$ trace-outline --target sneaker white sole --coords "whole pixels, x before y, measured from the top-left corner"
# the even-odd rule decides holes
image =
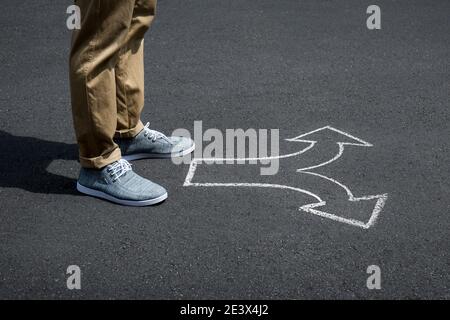
[[[98,198],[104,199],[114,203],[120,204],[126,206],[141,207],[153,205],[157,204],[167,199],[168,195],[167,193],[157,198],[147,200],[139,201],[135,201],[119,199],[100,191],[94,189],[88,188],[78,183],[77,184],[77,190],[82,193],[91,196]]]
[[[130,161],[142,159],[165,159],[178,157],[182,157],[193,152],[195,149],[195,144],[194,144],[189,148],[180,152],[168,154],[161,154],[145,153],[141,153],[129,155],[123,155],[122,158],[128,161]]]

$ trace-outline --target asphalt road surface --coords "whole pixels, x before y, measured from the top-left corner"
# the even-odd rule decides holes
[[[348,219],[368,222],[378,200],[350,201],[343,184],[356,196],[388,195],[375,223],[367,229],[298,209],[315,200],[306,194],[280,188],[183,186],[190,164],[176,165],[169,160],[136,161],[133,166],[137,172],[167,187],[170,199],[157,207],[127,208],[78,194],[74,188],[79,168],[71,117],[67,67],[70,32],[66,27],[68,1],[25,1],[3,0],[0,12],[0,144],[0,298],[77,298],[213,299],[418,298],[450,299],[449,254],[449,59],[450,1],[376,1],[381,10],[381,30],[368,30],[366,9],[374,1],[216,0],[160,0],[157,19],[146,39],[146,106],[142,120],[151,122],[152,128],[170,133],[178,127],[193,131],[194,121],[203,121],[203,129],[280,129],[280,154],[293,153],[305,147],[305,142],[290,142],[286,140],[328,125],[370,143],[373,147],[348,145],[339,159],[314,171],[341,184],[295,170],[327,161],[339,153],[337,141],[330,130],[316,134],[318,145],[301,155],[280,160],[279,175],[263,177],[258,174],[259,165],[225,166],[199,166],[191,182],[226,183],[271,183],[309,190],[327,202],[325,212]],[[68,265],[80,266],[82,289],[70,291],[66,287]],[[366,285],[369,265],[378,265],[381,271],[381,290],[369,290]]]

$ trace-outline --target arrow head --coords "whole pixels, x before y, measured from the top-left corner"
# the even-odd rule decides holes
[[[364,229],[368,229],[374,225],[379,215],[382,210],[387,199],[387,194],[380,194],[382,195],[369,196],[357,198],[353,198],[348,201],[354,202],[365,201],[375,201],[375,204],[371,213],[370,218],[366,222],[354,219],[351,219],[327,212],[324,210],[327,203],[324,201],[308,204],[301,207],[298,210],[317,215],[321,217],[330,219],[336,221],[359,227]]]
[[[337,143],[341,145],[350,145],[366,147],[371,147],[371,144],[361,139],[351,135],[343,131],[337,129],[330,126],[327,126],[311,131],[291,139],[285,139],[288,141],[295,142],[299,142],[314,143],[327,141]]]

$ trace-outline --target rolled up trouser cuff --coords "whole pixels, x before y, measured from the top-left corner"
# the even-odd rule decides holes
[[[111,152],[105,155],[93,158],[85,158],[81,156],[80,157],[80,163],[82,167],[92,169],[101,169],[108,165],[113,163],[121,159],[122,155],[121,154],[121,150],[117,147]]]
[[[132,138],[138,135],[144,128],[142,121],[139,121],[137,125],[134,128],[130,129],[123,130],[117,131],[116,130],[114,138]]]

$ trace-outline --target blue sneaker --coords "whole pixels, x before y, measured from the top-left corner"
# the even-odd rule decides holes
[[[130,139],[122,138],[116,140],[116,142],[120,147],[123,159],[130,161],[134,160],[150,158],[164,158],[181,157],[195,151],[195,144],[191,139],[183,137],[168,137],[161,133],[160,132],[149,129],[149,123],[147,123],[143,130],[135,137]]]
[[[105,199],[118,204],[129,206],[145,206],[157,204],[167,199],[168,195],[166,190],[161,186],[141,177],[132,171],[131,165],[126,160],[122,159],[111,164],[100,170],[82,168],[77,185],[77,190],[82,193],[95,197]]]

